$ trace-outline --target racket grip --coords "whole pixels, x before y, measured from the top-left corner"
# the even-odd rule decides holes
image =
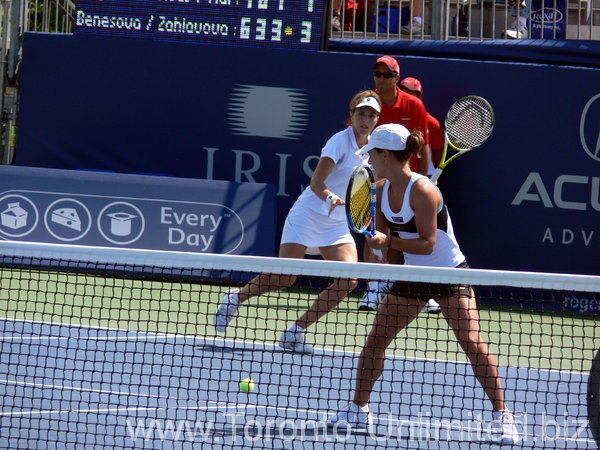
[[[383,257],[383,253],[382,253],[381,249],[377,249],[371,248],[372,253],[376,256],[381,259]]]
[[[444,169],[439,167],[437,168],[436,168],[430,179],[432,182],[436,182],[439,178],[443,170]]]

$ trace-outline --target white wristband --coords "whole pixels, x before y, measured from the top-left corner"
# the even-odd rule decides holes
[[[334,193],[330,193],[327,197],[325,201],[329,206],[331,206],[334,199],[339,199],[339,197]]]

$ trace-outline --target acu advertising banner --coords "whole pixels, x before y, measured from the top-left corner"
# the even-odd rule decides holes
[[[19,134],[16,161],[18,165],[68,169],[99,169],[127,173],[161,174],[177,177],[274,184],[277,198],[275,240],[279,237],[287,211],[310,179],[326,140],[346,125],[349,98],[359,90],[373,87],[372,67],[377,55],[218,47],[103,37],[27,34],[24,43]],[[397,53],[403,76],[419,77],[424,87],[424,100],[429,111],[443,122],[446,110],[457,98],[472,93],[488,98],[496,113],[496,127],[487,144],[449,166],[439,183],[452,215],[456,233],[472,267],[481,268],[593,274],[600,273],[600,69],[403,56]]]

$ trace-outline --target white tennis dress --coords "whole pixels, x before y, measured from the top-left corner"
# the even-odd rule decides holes
[[[289,212],[285,222],[282,234],[281,243],[295,243],[311,247],[320,247],[346,243],[354,243],[353,237],[349,230],[346,220],[344,206],[337,206],[328,218],[329,204],[318,197],[309,186],[300,195]],[[352,126],[333,135],[327,142],[321,152],[321,157],[331,158],[335,163],[334,167],[325,181],[326,187],[341,198],[345,198],[348,182],[356,166],[361,165],[367,157],[354,154],[358,149]]]

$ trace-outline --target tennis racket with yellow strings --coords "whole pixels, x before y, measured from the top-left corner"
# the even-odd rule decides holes
[[[366,165],[360,165],[354,171],[349,182],[346,193],[345,204],[346,214],[349,228],[354,232],[370,236],[374,236],[376,228],[375,220],[376,210],[376,188],[374,175],[370,167]],[[374,254],[381,259],[383,253],[378,249],[371,249]]]

